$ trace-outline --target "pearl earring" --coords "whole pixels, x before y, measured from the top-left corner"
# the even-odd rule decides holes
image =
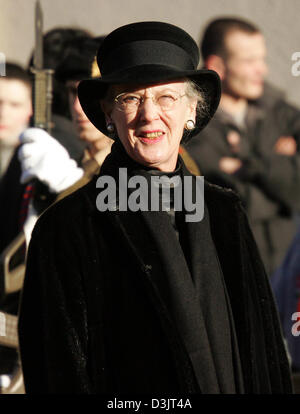
[[[115,127],[113,123],[108,123],[107,125],[107,129],[109,133],[113,133],[115,131]]]
[[[195,128],[195,124],[193,120],[189,120],[187,121],[186,121],[185,125],[185,129],[189,130],[193,130]]]

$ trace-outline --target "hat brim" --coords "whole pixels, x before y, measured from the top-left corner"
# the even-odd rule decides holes
[[[195,128],[184,135],[182,141],[186,142],[193,136],[199,133],[208,123],[213,116],[219,104],[221,92],[221,86],[220,79],[216,72],[203,69],[199,70],[179,71],[173,68],[162,65],[142,65],[142,66],[130,68],[110,75],[98,78],[85,80],[81,81],[78,87],[78,95],[80,103],[86,115],[96,128],[106,135],[108,134],[105,117],[100,105],[100,100],[104,98],[110,85],[117,84],[137,84],[144,85],[165,82],[184,78],[188,78],[197,84],[203,94],[207,109],[201,116],[197,116]]]

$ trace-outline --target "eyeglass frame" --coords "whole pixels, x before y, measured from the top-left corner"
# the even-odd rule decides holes
[[[140,101],[138,105],[136,105],[136,111],[138,111],[140,107],[145,101],[147,99],[152,99],[153,103],[161,108],[162,111],[167,111],[173,109],[174,106],[177,101],[183,97],[188,96],[185,92],[185,94],[180,95],[174,100],[174,104],[171,108],[167,109],[164,110],[158,103],[157,100],[154,100],[155,96],[154,95],[147,97],[142,97],[142,95],[139,99]],[[121,106],[120,101],[119,103],[118,99],[120,96],[132,93],[133,96],[135,94],[132,92],[123,92],[119,94],[113,99],[114,101],[115,102]],[[119,107],[120,108],[116,108],[122,112],[126,113],[126,112],[126,110],[124,110]],[[128,113],[135,112],[133,111],[129,112],[127,112]],[[177,95],[177,92],[173,92],[176,93]]]

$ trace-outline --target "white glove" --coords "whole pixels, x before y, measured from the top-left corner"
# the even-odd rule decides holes
[[[22,184],[29,182],[35,178],[47,185],[51,192],[58,193],[64,190],[72,185],[82,177],[84,173],[82,169],[78,167],[76,161],[71,159],[67,151],[57,140],[52,137],[44,130],[37,128],[28,128],[23,132],[19,138],[22,145],[18,151],[18,157],[21,163],[22,172],[20,180]]]

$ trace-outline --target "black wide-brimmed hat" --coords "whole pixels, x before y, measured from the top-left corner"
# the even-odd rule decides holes
[[[107,36],[101,45],[97,54],[97,61],[101,74],[100,78],[90,79],[81,81],[78,88],[78,94],[81,105],[89,120],[102,132],[107,135],[105,116],[100,106],[100,99],[104,98],[109,86],[115,84],[153,84],[185,78],[189,79],[196,83],[202,92],[208,109],[201,116],[197,116],[195,129],[189,133],[189,138],[205,127],[215,112],[220,100],[220,79],[216,72],[209,70],[197,70],[199,59],[199,51],[196,43],[190,35],[179,27],[167,23],[150,21],[129,24],[116,29]]]

